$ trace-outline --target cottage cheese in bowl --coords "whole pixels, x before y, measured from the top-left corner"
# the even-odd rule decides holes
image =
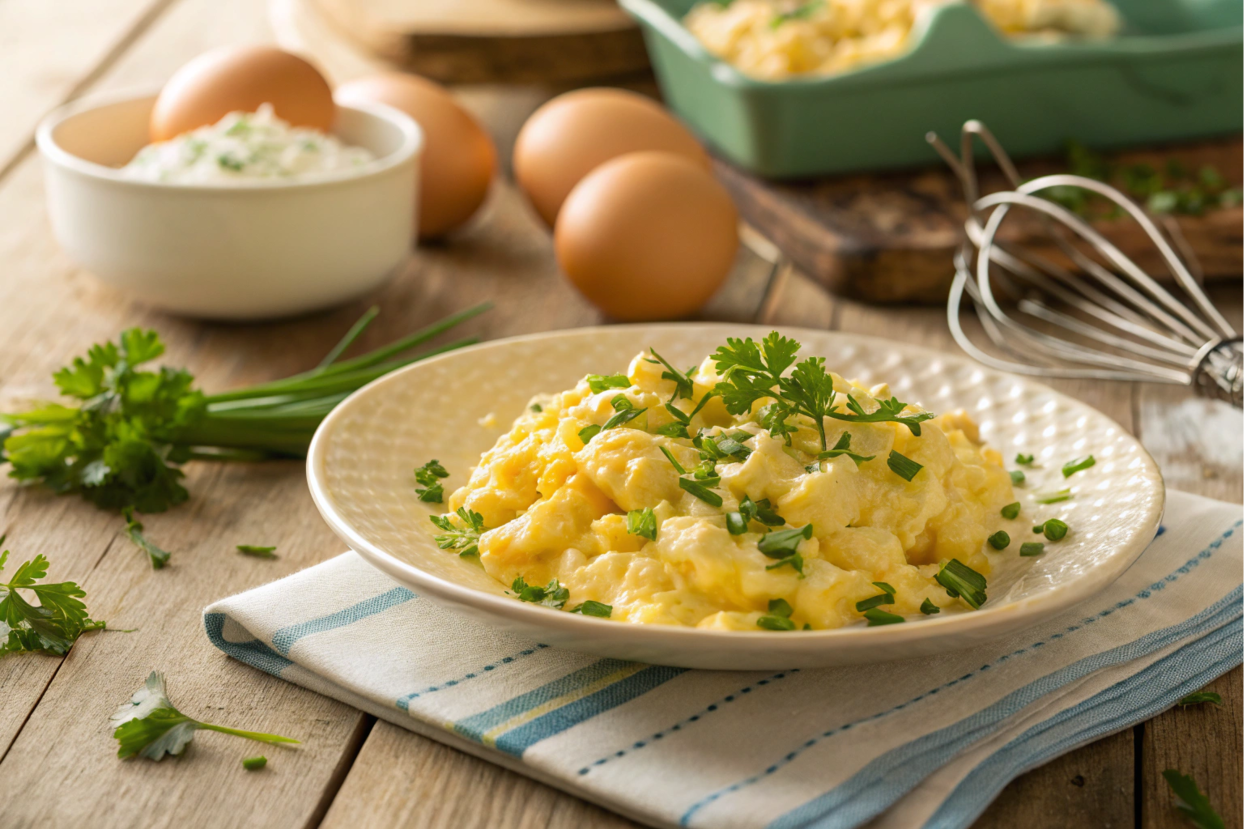
[[[230,184],[245,180],[284,180],[317,176],[360,167],[374,160],[375,156],[365,148],[346,145],[336,138],[311,128],[293,127],[276,116],[271,105],[263,104],[256,113],[233,112],[216,123],[143,148],[121,171],[126,178],[145,181],[190,184]]]

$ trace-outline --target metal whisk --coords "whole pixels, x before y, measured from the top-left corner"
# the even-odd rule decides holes
[[[1209,300],[1198,281],[1153,219],[1120,191],[1104,182],[1076,175],[1054,174],[1024,182],[1012,161],[983,123],[969,120],[962,129],[959,158],[932,132],[925,137],[960,179],[969,209],[964,241],[955,257],[956,272],[948,304],[949,325],[957,343],[980,363],[1012,372],[1049,377],[1158,382],[1192,386],[1202,395],[1244,407],[1244,353],[1240,337]],[[1080,217],[1040,194],[1045,190],[1077,186],[1107,199],[1141,225],[1156,247],[1185,297],[1183,302]],[[1036,211],[1050,239],[1075,266],[1071,269],[1032,250],[1000,241],[996,234],[1014,208]],[[973,150],[979,136],[1010,183],[1012,190],[980,195]],[[1000,354],[980,349],[963,327],[960,310],[965,294],[970,298],[985,334]]]

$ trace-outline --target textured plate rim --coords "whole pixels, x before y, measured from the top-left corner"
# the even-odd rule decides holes
[[[958,636],[980,639],[992,637],[990,628],[1001,627],[997,635],[1040,621],[1097,595],[1127,570],[1154,539],[1165,507],[1165,485],[1157,464],[1138,439],[1102,412],[1030,378],[994,370],[963,357],[912,344],[893,342],[879,337],[797,327],[709,322],[701,323],[650,323],[588,327],[516,336],[493,340],[420,361],[372,381],[339,403],[316,430],[307,455],[307,479],[312,498],[326,523],[348,546],[383,573],[449,605],[462,605],[489,616],[505,618],[526,627],[633,646],[730,648],[751,652],[762,643],[765,651],[788,653],[905,644],[931,638]],[[759,329],[777,330],[797,338],[802,333],[883,347],[907,355],[947,360],[1052,395],[1065,405],[1110,422],[1140,450],[1147,479],[1158,489],[1149,512],[1126,543],[1118,546],[1108,562],[1080,579],[1009,603],[977,611],[921,620],[916,625],[855,626],[819,631],[799,631],[800,635],[785,637],[762,631],[725,631],[657,625],[625,624],[547,609],[469,587],[430,574],[365,539],[337,510],[323,476],[327,443],[345,411],[400,378],[427,365],[487,349],[502,349],[521,343],[641,329],[693,328],[748,335]]]

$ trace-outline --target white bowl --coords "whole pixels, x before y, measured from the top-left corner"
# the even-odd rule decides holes
[[[989,370],[967,360],[880,339],[812,330],[782,329],[804,344],[802,355],[827,357],[828,367],[869,384],[887,380],[898,396],[938,412],[964,408],[979,422],[982,437],[1008,459],[1021,452],[1037,455],[1025,487],[1017,488],[1027,521],[1064,517],[1073,531],[1039,558],[1020,558],[1016,542],[1007,551],[990,554],[989,599],[979,611],[950,612],[901,624],[805,632],[731,632],[607,621],[518,602],[479,567],[435,546],[429,516],[433,506],[418,501],[412,470],[435,457],[449,470],[446,493],[460,485],[501,430],[486,425],[490,413],[504,429],[535,394],[567,389],[586,374],[623,371],[634,354],[651,345],[676,365],[696,365],[728,336],[762,338],[770,329],[742,325],[676,324],[614,327],[545,334],[483,344],[418,363],[374,381],[341,403],[319,427],[308,453],[308,479],[313,498],[329,526],[368,562],[424,597],[544,643],[605,656],[690,668],[764,670],[874,662],[928,655],[1014,633],[1096,594],[1124,572],[1155,536],[1166,496],[1157,465],[1138,442],[1103,414],[1030,380]],[[1031,494],[1070,486],[1074,499],[1050,506],[1035,505]],[[1062,463],[1093,453],[1097,465],[1063,481]]]
[[[260,180],[238,184],[197,185],[129,180],[118,170],[149,142],[148,123],[156,95],[130,93],[80,100],[54,111],[37,129],[37,143],[44,160],[48,207],[55,236],[71,258],[106,282],[132,292],[144,302],[177,313],[206,318],[249,319],[298,314],[345,301],[377,287],[401,265],[411,250],[419,159],[424,139],[418,126],[407,115],[380,105],[339,105],[334,135],[347,144],[367,148],[377,159],[358,168],[290,181]]]

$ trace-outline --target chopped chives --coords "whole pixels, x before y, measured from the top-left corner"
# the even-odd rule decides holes
[[[1012,520],[1019,516],[1021,509],[1021,505],[1018,501],[1004,506],[1001,510],[1001,515],[1008,520]]]
[[[999,531],[988,537],[988,543],[996,550],[1002,550],[1009,546],[1011,540],[1009,534],[1004,531]]]
[[[885,582],[876,581],[878,582],[872,582],[872,584],[891,596],[895,595],[896,591],[894,587]]]
[[[1016,486],[1021,485],[1026,481],[1026,477],[1023,471],[1019,470],[1014,470],[1009,472],[1012,482],[1012,484]]]
[[[793,614],[793,607],[784,599],[779,598],[768,601],[768,611],[771,614],[788,618]]]
[[[1048,519],[1043,526],[1043,532],[1046,538],[1051,541],[1057,541],[1063,539],[1066,535],[1069,529],[1068,525],[1060,519]]]
[[[1051,493],[1041,493],[1034,496],[1034,500],[1040,504],[1051,504],[1069,500],[1073,497],[1069,488],[1065,488]]]
[[[804,577],[803,569],[804,561],[803,557],[797,551],[789,556],[781,559],[772,564],[765,567],[766,570],[774,570],[784,566],[789,566],[797,572],[800,578]]]
[[[657,533],[657,524],[655,515],[652,508],[648,507],[641,510],[633,510],[627,513],[627,533],[655,541]]]
[[[715,507],[721,507],[723,503],[721,496],[714,492],[702,483],[691,479],[683,478],[679,478],[679,486],[684,490],[698,499]]]
[[[1088,455],[1083,458],[1071,461],[1066,464],[1062,467],[1062,473],[1064,478],[1068,478],[1075,473],[1089,468],[1095,465],[1096,461],[1092,455]]]
[[[955,558],[943,564],[935,578],[945,589],[952,598],[962,598],[972,609],[978,609],[987,600],[986,591],[987,583],[985,577]]]
[[[244,554],[258,558],[273,559],[278,558],[274,553],[276,546],[261,546],[240,544],[236,546],[238,551]]]
[[[770,558],[785,558],[796,553],[799,542],[811,538],[813,533],[813,526],[809,524],[801,528],[795,528],[771,531],[761,538],[757,545],[760,552]]]
[[[609,430],[628,423],[647,411],[646,408],[635,409],[632,403],[630,407],[619,409],[616,414],[609,418],[603,426],[601,430]],[[625,400],[625,397],[618,396]]]
[[[530,410],[536,413],[543,413],[543,408],[539,403],[535,403],[530,405]]]
[[[791,631],[796,629],[795,623],[788,618],[771,615],[765,615],[758,618],[757,622],[757,626],[764,629],[775,631]]]
[[[665,456],[680,475],[685,475],[687,471],[674,457],[670,451],[665,447],[661,445],[660,450]]]
[[[592,600],[588,600],[568,611],[569,612],[601,618],[610,618],[613,606]]]
[[[622,374],[614,375],[588,375],[586,379],[590,389],[594,394],[598,394],[610,389],[623,389],[631,387],[631,383],[628,377]]]
[[[892,471],[900,477],[909,482],[914,478],[914,477],[924,466],[904,456],[896,451],[892,450],[887,460],[887,464]]]
[[[940,613],[941,609],[937,604],[932,603],[930,599],[926,598],[921,605],[920,610],[924,615],[932,615]]]
[[[885,605],[894,603],[894,598],[892,594],[883,592],[883,593],[855,603],[856,611],[864,612],[870,609]]]
[[[585,445],[591,441],[602,429],[599,425],[592,424],[578,431],[578,436]]]
[[[1031,465],[1034,461],[1034,456],[1031,454],[1025,454],[1021,453],[1016,455],[1015,462],[1020,465]]]
[[[905,622],[905,617],[876,608],[872,608],[863,612],[863,616],[868,620],[868,627],[896,624]]]
[[[738,512],[731,512],[726,514],[726,526],[729,533],[734,536],[745,534],[748,530],[748,522],[744,516]]]
[[[1021,545],[1020,551],[1020,555],[1026,557],[1031,557],[1043,555],[1045,546],[1043,542],[1026,542]]]
[[[260,755],[260,756],[245,758],[242,760],[242,764],[245,770],[250,771],[256,771],[262,769],[266,766],[267,761],[265,756]]]

